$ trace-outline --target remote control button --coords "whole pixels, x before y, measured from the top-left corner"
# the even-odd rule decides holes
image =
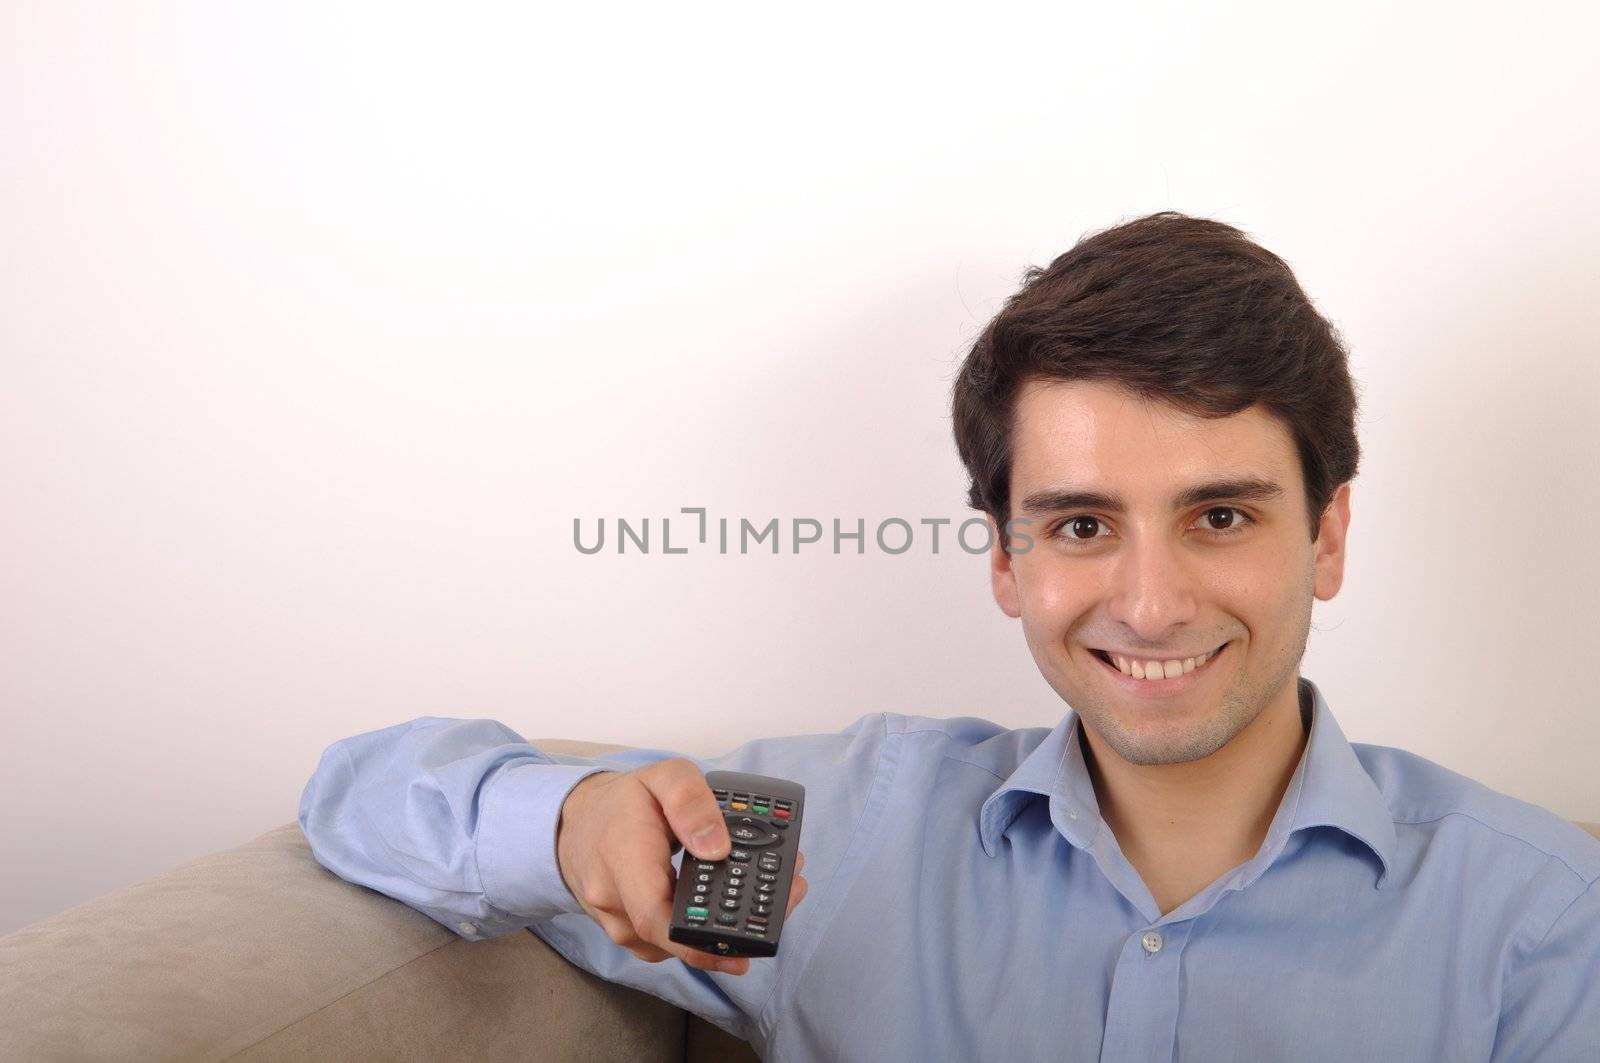
[[[733,800],[729,802],[728,807],[735,811],[744,811],[748,809],[748,803],[743,801]]]
[[[764,829],[765,824],[747,819],[736,819],[730,817],[728,821],[728,831],[732,842],[744,847],[757,848],[768,846],[778,841],[778,836]]]
[[[791,810],[780,807],[773,810],[771,814],[773,817],[788,820],[791,816]]]
[[[728,859],[735,862],[748,862],[751,858],[751,853],[745,849],[735,848],[730,851]]]
[[[728,869],[728,874],[730,878],[737,879],[741,878],[748,873],[748,869],[741,866],[733,866]]]
[[[762,854],[758,863],[759,868],[763,871],[768,871],[775,872],[781,869],[781,860],[779,854],[768,852]]]
[[[772,904],[757,903],[753,908],[754,915],[764,916],[769,915],[772,909]]]
[[[715,797],[716,797],[720,800],[725,799],[729,796],[730,790],[723,788],[713,788],[712,791]]]
[[[791,825],[787,820],[779,819],[773,819],[768,821],[771,827],[782,829],[786,829]]]
[[[721,907],[727,911],[735,911],[739,909],[741,902],[735,899],[729,899],[721,902]]]
[[[712,874],[703,872],[696,875],[696,881],[703,883],[709,883],[712,879]]]
[[[729,926],[736,926],[738,922],[737,916],[730,914],[723,913],[718,915],[716,920],[718,924]]]
[[[747,923],[746,928],[746,932],[758,936],[765,936],[766,931],[766,927]]]
[[[705,919],[709,914],[708,908],[691,906],[686,908],[686,915],[692,918],[698,918]]]
[[[724,892],[727,897],[737,898],[743,895],[740,889],[737,885],[733,885],[726,888]]]

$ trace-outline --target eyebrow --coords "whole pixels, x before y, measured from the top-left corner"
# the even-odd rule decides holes
[[[1248,476],[1203,482],[1186,488],[1172,498],[1172,509],[1183,510],[1206,502],[1221,501],[1241,501],[1260,502],[1277,501],[1284,497],[1285,491],[1278,483],[1259,477]],[[1094,509],[1121,514],[1127,506],[1120,496],[1096,490],[1067,487],[1047,489],[1031,493],[1022,500],[1021,511],[1032,513],[1046,513],[1072,509]]]

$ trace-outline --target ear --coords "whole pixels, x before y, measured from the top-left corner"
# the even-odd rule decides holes
[[[1013,567],[1013,557],[1006,551],[1006,530],[998,525],[991,514],[988,519],[992,535],[990,554],[992,592],[996,602],[1005,614],[1013,619],[1020,618],[1020,599]]]
[[[1347,481],[1339,487],[1322,514],[1316,543],[1314,593],[1317,599],[1325,601],[1332,599],[1342,586],[1346,553],[1347,534],[1350,520],[1349,496],[1351,484]]]

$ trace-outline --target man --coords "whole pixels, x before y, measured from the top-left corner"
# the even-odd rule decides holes
[[[653,750],[592,759],[544,754],[494,721],[424,718],[338,742],[327,751],[302,800],[301,823],[318,859],[341,876],[386,892],[473,939],[527,927],[581,968],[681,1004],[782,1060],[1597,1060],[1600,1050],[1600,843],[1559,818],[1398,749],[1347,743],[1317,687],[1298,675],[1315,599],[1330,600],[1341,586],[1358,449],[1346,352],[1280,260],[1228,225],[1166,211],[1094,234],[1026,281],[973,346],[954,389],[955,431],[971,494],[996,533],[989,561],[995,600],[1021,627],[1040,672],[1071,708],[1056,728],[1008,730],[982,720],[870,715],[839,734],[763,739],[701,764]],[[721,960],[667,941],[676,842],[708,860],[727,855],[728,834],[701,772],[717,768],[791,778],[807,787],[804,866],[775,959]]]

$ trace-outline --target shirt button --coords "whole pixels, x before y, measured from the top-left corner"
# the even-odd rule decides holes
[[[457,928],[462,935],[469,936],[477,934],[479,927],[475,924],[468,921],[464,921],[459,923]]]
[[[1160,951],[1163,943],[1162,935],[1158,932],[1152,930],[1147,932],[1142,936],[1141,943],[1146,952],[1152,955]]]

